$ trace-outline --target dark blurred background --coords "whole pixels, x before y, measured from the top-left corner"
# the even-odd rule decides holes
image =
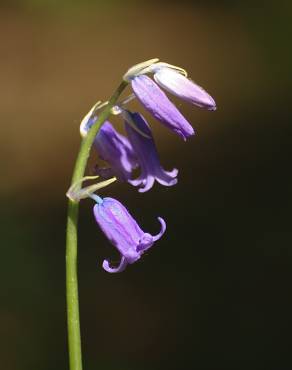
[[[145,231],[158,232],[157,215],[167,219],[167,233],[140,262],[130,266],[123,274],[111,275],[101,269],[103,258],[118,256],[116,252],[97,227],[92,215],[92,202],[85,201],[81,204],[79,255],[79,271],[84,368],[108,370],[253,369],[292,369],[291,334],[292,233],[291,228],[291,98],[292,76],[291,21],[292,1],[201,1],[185,2],[137,1],[1,0],[0,11],[0,113],[1,125],[0,150],[2,162],[1,172],[0,367],[6,370],[49,370],[68,369],[66,333],[65,288],[65,253],[66,193],[80,141],[78,130],[81,118],[98,99],[106,100],[118,84],[123,73],[134,64],[155,57],[187,69],[190,76],[215,98],[219,109],[215,112],[206,112],[175,99],[182,111],[196,129],[198,135],[185,142],[151,119],[164,168],[179,168],[179,184],[167,189],[156,183],[151,191],[142,195],[128,185],[116,183],[101,193],[123,201]],[[123,126],[115,117],[118,128]]]

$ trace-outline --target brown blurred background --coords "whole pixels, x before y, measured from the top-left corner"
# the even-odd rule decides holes
[[[151,119],[162,161],[166,169],[176,167],[180,169],[178,186],[166,189],[156,184],[150,192],[142,195],[125,184],[116,184],[101,193],[121,199],[144,229],[154,233],[158,230],[157,215],[165,217],[168,227],[167,234],[142,260],[119,275],[106,274],[101,267],[102,259],[118,255],[95,225],[92,215],[92,201],[82,202],[80,219],[79,270],[84,368],[108,370],[253,369],[291,369],[291,280],[292,276],[291,229],[291,64],[292,58],[291,1],[206,1],[180,2],[32,0],[2,1],[0,11],[0,120],[0,152],[2,160],[1,203],[1,233],[0,368],[7,370],[47,370],[68,369],[66,334],[64,253],[66,205],[65,196],[79,144],[78,126],[81,118],[98,99],[106,100],[116,87],[127,67],[152,57],[186,68],[191,77],[211,93],[218,105],[217,112],[205,112],[174,99],[198,133],[186,143]],[[122,122],[115,118],[118,128]]]

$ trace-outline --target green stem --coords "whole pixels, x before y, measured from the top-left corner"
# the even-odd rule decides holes
[[[67,303],[68,346],[69,354],[70,370],[82,370],[82,362],[81,345],[79,311],[78,286],[77,273],[77,230],[79,207],[79,203],[69,199],[68,207],[67,226],[66,249],[66,281]],[[100,113],[97,121],[89,131],[86,137],[82,140],[76,161],[73,173],[71,185],[82,179],[84,175],[91,147],[98,132],[101,126],[110,114],[110,110],[116,103],[120,95],[127,85],[127,82],[123,81],[119,86],[110,99],[104,110]]]

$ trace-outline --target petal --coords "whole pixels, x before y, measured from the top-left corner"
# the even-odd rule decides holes
[[[147,75],[141,75],[134,78],[131,82],[132,87],[135,94],[145,108],[158,120],[166,126],[181,136],[185,139],[195,133],[192,127],[189,123],[175,106],[168,98],[165,93],[161,90],[155,82],[151,80]]]
[[[136,178],[138,179],[130,180],[128,180],[128,184],[129,183],[134,186],[138,186],[144,183],[144,179],[140,177]]]
[[[166,230],[166,224],[163,218],[159,217],[158,218],[158,219],[161,225],[161,231],[155,236],[153,236],[153,241],[156,241],[161,238],[161,237],[164,233]]]
[[[182,99],[187,101],[199,107],[204,108],[210,110],[216,110],[216,104],[213,98],[201,87],[186,77],[176,71],[169,68],[160,68],[154,73],[154,78],[157,83],[166,90]]]
[[[128,263],[125,257],[122,256],[120,262],[118,266],[114,268],[115,267],[110,267],[110,264],[108,260],[104,260],[102,266],[104,269],[105,270],[110,273],[118,273],[124,271]]]
[[[137,113],[127,112],[133,122],[141,132],[142,131],[147,137],[140,135],[126,120],[125,126],[128,137],[135,152],[141,169],[141,172],[138,178],[133,180],[127,181],[134,186],[139,186],[140,188],[138,191],[142,193],[147,191],[152,188],[155,180],[157,180],[160,184],[168,186],[174,185],[177,181],[175,178],[178,171],[175,169],[171,171],[165,171],[160,163],[159,157],[153,136],[150,127],[147,122],[141,114]]]
[[[111,267],[108,260],[103,260],[103,268],[109,272],[114,273],[123,271],[127,265],[135,262],[140,259],[143,252],[151,247],[155,241],[161,237],[165,231],[166,225],[162,218],[158,218],[162,226],[159,234],[155,236],[143,232],[124,206],[118,201],[112,198],[104,198],[94,206],[94,215],[98,224],[110,241],[118,250],[121,256],[121,261],[117,267]]]
[[[95,219],[104,233],[113,245],[118,249],[121,254],[127,258],[128,262],[132,263],[140,258],[140,256],[136,251],[136,247],[139,243],[141,237],[144,233],[137,223],[122,204],[116,200],[111,198],[104,198],[102,203],[94,205],[94,213]]]
[[[147,176],[143,183],[143,187],[141,187],[137,190],[141,193],[147,192],[147,191],[151,189],[154,183],[155,179],[153,176],[149,175],[150,176]]]
[[[127,181],[131,176],[132,170],[137,167],[137,161],[132,147],[130,143],[127,138],[115,130],[111,123],[106,122],[101,128],[95,139],[94,145],[98,153],[100,158],[108,162],[112,170],[113,174],[117,177],[122,181]]]
[[[165,186],[172,186],[176,185],[178,180],[177,179],[178,169],[175,168],[171,171],[165,171],[161,166],[156,172],[155,177],[158,183]]]
[[[164,186],[168,186],[168,187],[176,185],[178,181],[177,178],[172,178],[172,176],[169,176],[167,172],[161,172],[158,177],[158,174],[156,177],[157,182]]]

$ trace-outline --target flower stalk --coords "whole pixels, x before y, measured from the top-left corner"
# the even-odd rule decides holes
[[[161,62],[156,58],[138,64],[130,68],[123,77],[122,81],[112,96],[109,101],[96,103],[82,120],[80,127],[80,131],[82,138],[73,173],[71,185],[66,195],[69,199],[68,208],[66,250],[66,281],[67,303],[68,341],[70,370],[82,370],[82,361],[80,327],[77,270],[77,237],[79,201],[88,197],[92,198],[96,203],[94,207],[94,216],[100,228],[120,253],[121,257],[119,266],[112,265],[108,260],[104,260],[103,267],[108,273],[117,273],[123,271],[127,265],[138,261],[144,252],[150,248],[165,232],[166,224],[162,218],[158,218],[161,224],[161,229],[158,235],[152,235],[143,231],[125,207],[115,199],[107,197],[102,199],[94,192],[116,180],[125,181],[134,186],[138,186],[141,193],[151,189],[155,180],[165,186],[171,186],[177,183],[177,170],[165,171],[160,163],[151,128],[140,113],[128,110],[126,106],[133,98],[137,98],[144,107],[154,118],[179,135],[185,140],[194,134],[193,128],[160,87],[172,94],[196,106],[209,110],[216,110],[216,104],[213,98],[201,87],[189,79],[185,70],[179,67]],[[110,166],[105,168],[96,167],[96,174],[102,177],[104,181],[82,188],[82,182],[96,177],[84,177],[85,172],[91,148],[93,143],[100,158]],[[120,115],[125,121],[127,137],[118,133],[107,119],[110,114]],[[129,83],[134,93],[122,101],[118,102],[119,97]],[[133,179],[133,171],[137,167],[140,171],[139,178]],[[153,75],[151,80],[148,74]]]
[[[67,227],[66,242],[66,281],[67,303],[68,346],[69,352],[69,356],[70,370],[82,370],[82,362],[81,341],[80,330],[79,307],[78,291],[77,268],[77,230],[79,207],[79,202],[69,199],[68,202]],[[108,102],[104,109],[99,115],[97,120],[88,133],[82,140],[75,164],[72,177],[71,186],[79,182],[80,185],[76,186],[75,190],[80,190],[82,184],[81,180],[84,176],[85,171],[91,148],[97,133],[102,125],[111,113],[111,110],[116,103],[120,95],[127,85],[127,81],[122,81]]]

